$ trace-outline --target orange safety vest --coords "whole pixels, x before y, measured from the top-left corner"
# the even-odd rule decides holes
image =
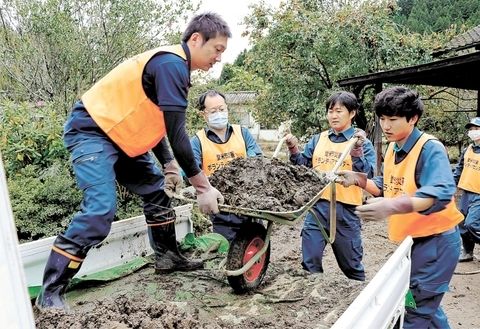
[[[218,169],[224,166],[229,162],[236,158],[246,158],[247,155],[246,150],[246,145],[239,125],[232,125],[233,132],[227,142],[219,144],[212,141],[208,138],[204,129],[201,130],[196,134],[201,144],[202,152],[202,168],[207,176],[209,176]]]
[[[159,47],[145,52],[128,59],[116,67],[87,91],[81,98],[88,112],[97,124],[128,156],[133,157],[146,153],[157,144],[166,134],[163,113],[158,106],[147,97],[142,85],[142,77],[145,66],[150,59],[155,55],[162,52],[175,54],[186,61],[187,57],[181,45]]]
[[[312,165],[314,169],[320,172],[324,172],[332,170],[343,152],[347,146],[348,142],[336,143],[332,142],[328,137],[328,131],[326,131],[321,133],[317,144],[313,152]],[[336,197],[337,201],[347,204],[354,205],[362,205],[362,189],[357,186],[351,186],[346,188],[339,184],[336,184]],[[350,155],[347,155],[342,165],[341,164],[340,170],[352,170],[352,160]],[[325,189],[325,190],[321,198],[326,200],[330,200],[330,186]]]
[[[462,173],[459,180],[458,187],[464,190],[480,194],[480,178],[479,180],[480,172],[480,154],[475,153],[473,150],[473,146],[470,144],[464,154],[464,164],[463,168]]]
[[[442,233],[452,228],[463,220],[463,216],[456,207],[453,197],[444,210],[426,215],[421,214],[417,212],[413,212],[406,214],[398,214],[390,216],[388,229],[389,237],[392,241],[400,242],[409,235],[414,238],[419,237],[423,237]],[[400,163],[395,164],[394,142],[390,143],[387,149],[384,162],[384,184],[383,188],[385,197],[390,198],[403,195],[413,196],[418,188],[415,182],[415,168],[424,145],[429,140],[436,138],[424,133],[418,140],[406,157]]]

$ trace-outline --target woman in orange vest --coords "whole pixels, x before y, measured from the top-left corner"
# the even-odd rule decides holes
[[[356,213],[364,220],[388,220],[388,230],[391,241],[400,242],[408,236],[412,237],[410,288],[416,303],[416,308],[408,308],[404,321],[403,328],[449,328],[447,318],[440,305],[455,269],[460,251],[460,238],[457,225],[463,218],[462,214],[457,210],[453,198],[456,188],[445,147],[434,137],[420,131],[416,126],[423,112],[423,104],[418,93],[403,87],[394,87],[383,91],[376,96],[374,106],[375,113],[379,118],[381,127],[386,138],[390,143],[385,153],[384,162],[384,174],[370,180],[364,175],[350,171],[339,172],[339,181],[345,186],[355,185],[363,188],[376,197],[367,200],[367,204],[356,207]]]
[[[305,146],[302,154],[298,148],[298,141],[291,133],[285,137],[290,154],[290,161],[295,164],[311,167],[321,172],[329,171],[333,169],[343,151],[347,146],[348,140],[355,135],[361,137],[361,141],[351,152],[343,162],[342,168],[367,173],[371,178],[376,164],[376,158],[372,143],[366,139],[363,131],[354,129],[352,122],[360,106],[359,102],[354,94],[342,91],[334,94],[326,101],[326,114],[331,129],[313,136]],[[349,279],[365,281],[365,273],[362,261],[363,255],[363,248],[361,236],[361,221],[354,212],[356,206],[362,204],[362,190],[355,186],[345,188],[337,184],[336,189],[337,198],[336,221],[336,238],[331,246],[340,269]],[[320,224],[327,233],[330,226],[330,192],[326,191],[324,195],[314,206],[315,218],[310,212],[306,217],[301,234],[302,238],[302,265],[304,269],[312,273],[323,273],[323,267],[322,262],[324,250],[327,243],[319,226]]]
[[[454,178],[457,184],[458,188],[462,190],[462,196],[460,200],[460,204],[461,212],[465,215],[465,220],[459,226],[462,239],[462,251],[459,260],[461,262],[466,262],[473,261],[474,257],[474,248],[476,243],[480,243],[480,179],[477,178],[480,176],[480,117],[476,117],[464,126],[468,131],[468,135],[472,142],[462,153],[460,160],[454,171]]]
[[[198,103],[198,107],[208,126],[199,131],[191,139],[191,143],[195,158],[199,166],[203,169],[208,177],[218,169],[226,165],[235,158],[240,158],[262,156],[262,152],[259,146],[247,128],[233,124],[229,124],[228,115],[228,109],[225,97],[221,92],[211,90],[204,93],[199,97]],[[251,220],[250,219],[230,213],[220,212],[217,214],[212,214],[211,218],[213,226],[213,232],[221,234],[230,242],[234,239],[242,224]]]
[[[178,162],[195,188],[200,209],[207,214],[218,212],[218,200],[222,198],[221,194],[211,186],[206,176],[196,164],[185,127],[188,90],[190,86],[190,71],[195,70],[208,71],[215,63],[220,61],[231,33],[228,26],[221,17],[213,13],[206,13],[195,16],[188,25],[182,37],[182,44],[161,47],[147,51],[124,61],[89,89],[74,106],[64,127],[64,144],[70,153],[78,186],[83,192],[82,208],[74,217],[67,230],[56,238],[44,272],[43,285],[36,302],[39,309],[66,308],[64,294],[71,279],[79,270],[89,250],[103,240],[109,233],[116,211],[116,181],[142,197],[151,246],[155,252],[155,273],[165,273],[178,270],[194,270],[203,267],[203,261],[186,259],[178,252],[175,234],[175,215],[171,207],[170,197],[180,186],[181,180],[178,167],[168,147],[167,138]],[[151,149],[162,165],[164,173],[158,168],[149,152]]]

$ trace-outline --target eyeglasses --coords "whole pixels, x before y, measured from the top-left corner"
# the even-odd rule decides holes
[[[205,112],[211,114],[219,112],[224,112],[228,111],[228,107],[226,106],[222,106],[218,107],[205,109]]]

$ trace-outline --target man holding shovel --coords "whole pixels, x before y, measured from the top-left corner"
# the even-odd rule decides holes
[[[228,115],[228,109],[225,97],[222,93],[214,90],[210,90],[200,95],[198,102],[198,108],[202,117],[205,119],[207,126],[199,131],[190,139],[196,162],[208,177],[218,169],[226,165],[235,158],[240,158],[262,156],[262,151],[251,134],[248,129],[234,124],[229,124]],[[234,239],[241,225],[250,219],[229,213],[221,212],[220,213],[211,215],[213,227],[213,231],[222,235],[230,242]]]
[[[356,213],[364,220],[388,220],[388,232],[390,240],[401,243],[408,235],[412,237],[410,288],[416,304],[415,308],[407,307],[403,329],[428,328],[450,328],[447,318],[440,305],[442,299],[448,287],[457,263],[460,252],[460,235],[456,225],[462,221],[463,216],[456,207],[453,198],[456,188],[445,147],[434,137],[419,130],[416,126],[423,112],[423,104],[418,93],[401,86],[384,90],[375,97],[374,108],[384,134],[390,143],[385,153],[383,176],[377,176],[371,180],[361,173],[349,171],[338,172],[338,180],[344,186],[358,186],[371,193],[375,198],[368,199],[366,204],[356,208]]]
[[[353,137],[359,138],[340,168],[362,172],[372,178],[376,162],[376,158],[372,143],[365,136],[365,132],[352,128],[352,121],[360,106],[354,94],[347,92],[338,92],[329,97],[326,103],[326,111],[330,129],[312,137],[300,154],[297,138],[290,134],[286,136],[286,141],[290,154],[290,161],[295,164],[308,166],[322,172],[327,172],[332,170],[343,152],[348,146],[348,141]],[[337,184],[336,189],[337,196],[336,215],[336,238],[332,244],[332,248],[339,267],[348,278],[361,281],[365,281],[365,274],[362,262],[363,250],[361,235],[361,221],[354,212],[356,206],[362,204],[362,190],[356,186],[345,188]],[[330,225],[330,194],[328,188],[322,197],[312,209],[316,215],[309,213],[306,217],[302,231],[302,243],[303,269],[313,273],[323,273],[322,263],[323,253],[327,243],[326,239],[322,233],[322,229],[328,232]]]

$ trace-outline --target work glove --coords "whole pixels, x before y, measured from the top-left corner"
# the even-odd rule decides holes
[[[411,198],[408,196],[404,195],[399,197],[391,198],[385,198],[381,197],[377,198],[372,198],[367,200],[367,204],[357,207],[355,212],[361,219],[366,220],[370,220],[377,221],[385,219],[392,215],[397,214],[403,214],[413,212],[413,204]]]
[[[196,175],[188,179],[194,188],[195,188],[197,197],[197,201],[200,211],[205,214],[215,214],[219,212],[218,204],[221,204],[225,201],[222,195],[217,189],[210,185],[208,179],[202,171]]]
[[[299,153],[298,144],[298,138],[290,133],[285,136],[285,141],[288,148],[290,154],[295,154]]]
[[[358,186],[364,189],[365,189],[367,182],[367,175],[366,173],[351,171],[343,170],[345,171],[340,171],[337,173],[337,177],[335,181],[335,182],[340,184],[345,187],[348,187],[354,185],[354,186]]]
[[[183,182],[177,162],[173,160],[165,164],[163,168],[163,172],[165,177],[164,186],[164,191],[169,198],[172,198],[175,194],[179,194],[183,186]]]
[[[358,138],[354,146],[350,152],[351,157],[362,157],[363,155],[363,145],[366,139],[366,133],[362,129],[356,128],[354,134],[352,138]]]

